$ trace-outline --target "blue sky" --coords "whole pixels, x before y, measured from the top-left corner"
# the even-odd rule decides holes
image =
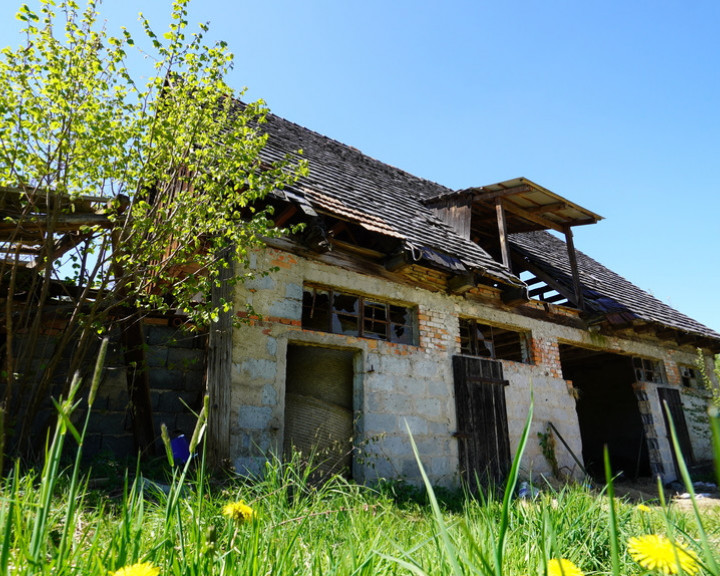
[[[236,90],[248,86],[247,99],[263,98],[274,113],[359,149],[372,157],[453,188],[466,188],[523,176],[607,218],[597,225],[575,228],[576,247],[682,312],[720,332],[720,307],[716,293],[720,277],[720,187],[715,176],[720,154],[720,3],[715,0],[682,1],[476,1],[367,0],[363,2],[274,0],[261,2],[197,0],[191,6],[191,23],[210,21],[212,38],[227,40],[237,59],[229,82]],[[124,24],[138,35],[137,14],[143,10],[158,31],[167,28],[169,4],[161,1],[107,0],[100,8],[113,34]],[[16,2],[5,0],[0,7],[0,45],[17,44]],[[147,63],[134,56],[132,65],[138,69]]]

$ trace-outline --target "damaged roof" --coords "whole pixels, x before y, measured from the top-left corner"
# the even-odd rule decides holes
[[[420,198],[435,195],[453,193],[451,189],[417,177],[374,159],[353,148],[269,113],[263,128],[270,136],[263,154],[267,161],[279,160],[299,149],[303,151],[302,157],[309,162],[309,176],[305,177],[289,192],[306,200],[315,210],[332,214],[372,231],[399,239],[415,260],[423,259],[452,273],[477,272],[507,285],[522,286],[522,281],[475,243],[456,234],[451,227],[438,218],[433,211],[422,204]]]
[[[579,276],[586,307],[591,315],[603,317],[613,324],[622,326],[646,322],[660,324],[690,334],[713,339],[720,339],[720,334],[674,309],[628,281],[580,251],[576,251]],[[560,239],[545,231],[511,234],[510,241],[512,249],[553,277],[559,283],[571,290],[573,285],[566,244]]]
[[[425,180],[372,158],[353,148],[269,113],[263,128],[270,136],[263,154],[266,161],[282,160],[288,154],[303,158],[309,163],[309,175],[301,179],[294,188],[279,193],[300,207],[305,214],[324,213],[359,225],[368,230],[398,239],[413,258],[455,274],[477,272],[505,285],[525,286],[521,280],[474,242],[462,236],[437,216],[432,208],[424,205],[433,199],[464,197],[469,191],[456,191],[431,181]],[[675,310],[581,252],[577,251],[579,277],[589,323],[601,319],[616,327],[656,324],[687,334],[720,342],[720,334]],[[572,292],[573,282],[566,242],[543,230],[509,234],[511,250],[541,269]],[[552,194],[526,179],[518,179],[517,186],[528,186],[525,196],[540,189],[549,199],[543,197],[534,211],[563,214],[562,210],[576,210],[582,218],[567,225],[588,223],[601,217]],[[475,198],[499,193],[499,185],[470,190]]]

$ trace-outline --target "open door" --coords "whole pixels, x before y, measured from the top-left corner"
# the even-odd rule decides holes
[[[322,480],[338,473],[350,478],[352,469],[354,355],[354,351],[290,344],[287,350],[284,444],[283,449],[286,458],[293,450],[301,452],[304,459],[313,454],[313,463],[316,469],[315,479]]]
[[[453,356],[453,362],[457,424],[456,436],[459,441],[460,469],[465,480],[471,488],[493,481],[499,483],[504,479],[510,469],[510,451],[505,396],[505,387],[509,383],[503,379],[502,364],[495,360],[465,356]]]

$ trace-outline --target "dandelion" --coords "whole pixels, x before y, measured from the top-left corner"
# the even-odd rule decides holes
[[[254,511],[250,506],[246,505],[244,501],[240,499],[240,501],[229,503],[223,507],[222,514],[231,519],[243,522],[252,520],[256,515]]]
[[[636,510],[640,512],[647,513],[653,512],[651,508],[644,504],[639,504],[636,506]]]
[[[160,569],[154,566],[149,562],[142,563],[138,563],[120,568],[120,569],[112,573],[112,576],[158,576]]]
[[[584,576],[582,571],[572,562],[566,559],[552,559],[548,561],[547,570],[547,576]]]
[[[691,575],[695,574],[699,571],[698,559],[695,553],[687,549],[681,544],[671,542],[668,538],[662,535],[650,534],[637,537],[633,537],[628,540],[628,551],[632,559],[647,570],[657,570],[666,575],[675,575],[681,572]]]

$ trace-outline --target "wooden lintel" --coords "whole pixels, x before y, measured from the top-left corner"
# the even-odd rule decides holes
[[[564,232],[564,227],[561,225],[541,216],[541,215],[531,213],[526,209],[516,205],[511,202],[505,202],[504,205],[505,210],[529,221],[539,225],[547,229],[552,229],[560,232]]]
[[[633,323],[633,330],[637,333],[641,334],[651,332],[656,330],[656,325],[649,323]]]
[[[518,194],[532,191],[532,187],[528,185],[520,185],[514,187],[496,191],[489,191],[477,192],[474,197],[475,200],[486,201]]]

